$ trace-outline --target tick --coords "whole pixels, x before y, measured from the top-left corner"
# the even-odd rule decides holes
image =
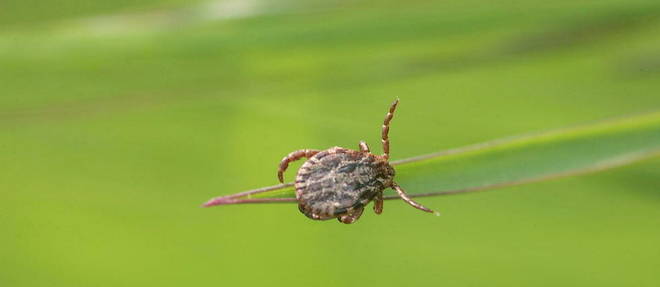
[[[370,201],[374,201],[373,211],[377,214],[381,214],[383,209],[383,193],[386,188],[393,188],[403,200],[413,207],[426,212],[433,213],[433,211],[414,201],[405,192],[394,180],[395,170],[389,162],[389,126],[399,102],[398,99],[391,104],[383,122],[381,135],[383,151],[383,155],[373,155],[365,141],[359,141],[359,150],[353,150],[340,147],[333,147],[326,150],[303,149],[292,152],[283,158],[279,164],[278,175],[279,182],[284,182],[284,173],[290,163],[303,158],[308,158],[297,172],[295,184],[296,198],[299,204],[299,210],[308,217],[315,220],[326,220],[336,218],[342,223],[349,224],[359,219],[363,212],[364,208]]]

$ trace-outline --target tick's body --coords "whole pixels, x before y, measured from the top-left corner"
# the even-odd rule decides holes
[[[334,147],[316,154],[304,163],[298,172],[295,185],[297,198],[299,202],[299,207],[302,213],[311,218],[321,220],[334,218],[344,215],[356,215],[362,212],[363,207],[383,191],[386,187],[391,186],[394,172],[390,165],[380,157],[367,152],[351,150],[338,147]]]
[[[375,200],[374,211],[379,215],[382,211],[383,204],[382,193],[387,188],[394,188],[401,198],[414,207],[427,212],[434,212],[411,200],[405,193],[394,181],[395,171],[388,161],[389,157],[389,140],[388,136],[389,124],[398,103],[398,99],[391,106],[383,124],[382,137],[384,155],[375,155],[370,152],[368,146],[363,142],[359,143],[360,150],[352,150],[339,147],[334,147],[324,151],[314,150],[301,150],[290,153],[281,161],[278,172],[278,179],[283,183],[283,172],[288,168],[288,163],[304,157],[309,158],[298,170],[295,184],[296,194],[300,211],[308,217],[317,220],[325,220],[335,218],[344,223],[352,223],[358,219],[362,213],[364,208],[370,201]]]

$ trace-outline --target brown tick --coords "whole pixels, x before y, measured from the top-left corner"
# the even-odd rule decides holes
[[[433,213],[433,211],[412,200],[394,180],[395,170],[389,163],[389,125],[399,101],[398,99],[391,104],[382,126],[382,134],[383,155],[372,154],[364,141],[359,141],[359,151],[338,147],[333,147],[324,151],[319,150],[305,149],[292,152],[281,160],[278,171],[278,178],[280,182],[284,181],[283,174],[290,162],[298,160],[304,157],[308,159],[298,170],[295,183],[296,197],[299,203],[299,210],[308,217],[315,220],[325,220],[336,218],[343,223],[349,224],[358,220],[362,213],[364,208],[370,201],[374,200],[374,212],[379,215],[383,209],[383,191],[387,188],[393,188],[403,200],[412,206],[423,211]]]

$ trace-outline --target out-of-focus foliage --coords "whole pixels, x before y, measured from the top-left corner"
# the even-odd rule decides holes
[[[228,1],[152,11],[147,7],[181,7],[181,1],[109,4],[99,0],[69,9],[59,1],[41,3],[14,1],[1,7],[0,55],[0,213],[0,286],[68,286],[296,285],[332,286],[355,285],[540,286],[658,286],[660,163],[656,160],[598,174],[463,196],[424,199],[424,204],[444,211],[441,217],[428,216],[398,201],[387,201],[383,215],[366,214],[354,225],[309,221],[292,205],[233,206],[211,209],[197,208],[201,199],[276,183],[276,164],[285,154],[298,148],[355,147],[362,138],[376,151],[384,109],[396,96],[402,100],[391,130],[393,160],[507,136],[660,109],[660,6],[654,1],[473,1],[282,2]]]

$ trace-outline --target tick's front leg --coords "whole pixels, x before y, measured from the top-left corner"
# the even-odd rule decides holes
[[[381,137],[383,148],[383,152],[384,152],[383,156],[385,159],[389,159],[390,142],[389,139],[389,130],[390,122],[392,119],[394,115],[394,113],[399,102],[399,98],[393,102],[388,111],[384,120],[382,127],[382,132]]]
[[[297,160],[304,157],[309,158],[313,156],[317,153],[319,152],[319,150],[305,149],[301,150],[299,150],[292,152],[286,156],[282,159],[279,165],[278,172],[278,178],[281,183],[285,182],[284,181],[283,175],[284,171],[288,168],[289,163]]]
[[[399,185],[395,183],[393,183],[392,187],[404,201],[415,208],[426,212],[433,213],[437,215],[439,215],[439,213],[435,212],[432,210],[418,203],[411,199]]]

